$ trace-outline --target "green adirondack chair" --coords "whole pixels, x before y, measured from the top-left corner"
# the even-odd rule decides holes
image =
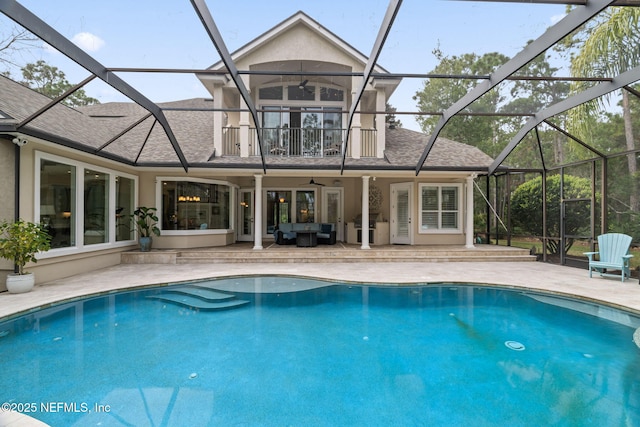
[[[583,253],[589,258],[589,275],[590,279],[594,270],[602,276],[618,276],[618,274],[612,274],[608,272],[611,270],[620,270],[620,274],[622,281],[630,277],[630,259],[634,256],[629,254],[629,249],[632,241],[632,237],[621,233],[609,233],[598,236],[598,252],[587,252]],[[596,254],[598,256],[596,261]]]

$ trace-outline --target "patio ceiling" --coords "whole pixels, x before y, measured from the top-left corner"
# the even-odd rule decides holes
[[[202,162],[193,160],[185,153],[165,113],[180,111],[213,112],[216,108],[201,105],[185,106],[160,105],[152,101],[115,73],[120,72],[133,72],[228,76],[232,79],[256,125],[256,135],[262,149],[259,114],[242,79],[242,75],[269,76],[284,76],[297,74],[270,69],[260,70],[242,70],[237,68],[213,17],[204,0],[191,0],[193,12],[199,19],[226,68],[226,72],[207,69],[177,69],[108,67],[99,62],[43,20],[14,0],[0,0],[0,12],[85,69],[90,74],[87,78],[61,96],[43,104],[11,124],[0,124],[0,133],[21,132],[48,139],[54,142],[132,165],[146,165],[142,159],[153,146],[147,144],[151,135],[160,132],[156,125],[160,125],[163,137],[175,153],[176,162],[186,170],[194,166],[203,167]],[[367,84],[373,78],[473,79],[478,81],[476,87],[443,111],[424,112],[416,111],[397,111],[401,115],[441,115],[440,119],[421,156],[415,159],[415,174],[421,172],[441,131],[453,117],[469,115],[490,115],[501,116],[500,112],[472,113],[467,108],[504,81],[529,80],[570,81],[583,80],[597,83],[581,93],[537,111],[520,114],[531,117],[487,169],[488,174],[494,173],[527,134],[543,123],[576,140],[557,124],[551,123],[548,119],[571,108],[619,89],[626,90],[638,98],[639,93],[628,86],[640,80],[640,66],[626,71],[619,75],[601,79],[554,76],[529,76],[517,74],[525,65],[610,6],[640,7],[640,0],[592,0],[588,1],[522,0],[464,0],[479,2],[574,5],[578,6],[512,58],[489,75],[447,75],[404,73],[382,73],[374,71],[388,36],[394,28],[395,19],[402,6],[402,0],[390,0],[374,41],[363,73],[323,70],[317,73],[326,78],[360,78],[360,85],[354,88],[354,101],[347,115],[347,128],[351,129],[355,113],[364,112],[360,103]],[[56,107],[69,96],[97,78],[120,93],[142,109],[137,120],[128,123],[120,121],[113,133],[90,145],[79,139],[65,139],[29,128],[40,117]],[[132,146],[126,150],[113,150],[114,141],[128,139]],[[261,150],[261,167],[266,174],[269,167]],[[345,166],[345,154],[340,165],[334,166],[342,173]],[[346,153],[349,142],[348,137],[343,143],[342,152]],[[598,157],[604,154],[592,150]],[[578,141],[588,147],[588,143]]]

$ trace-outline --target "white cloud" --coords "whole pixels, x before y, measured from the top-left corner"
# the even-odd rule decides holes
[[[105,44],[104,40],[97,36],[87,32],[83,32],[73,35],[72,42],[82,49],[88,52],[95,52],[101,49]]]
[[[557,14],[559,15],[554,15],[550,18],[552,26],[553,25],[554,25],[566,16],[566,14]]]
[[[46,52],[50,54],[55,54],[59,53],[57,50],[47,43],[45,42],[43,42],[42,46],[45,51]]]

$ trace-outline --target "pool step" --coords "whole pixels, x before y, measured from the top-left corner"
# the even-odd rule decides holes
[[[190,285],[179,287],[171,288],[159,294],[149,296],[146,298],[155,299],[180,305],[193,309],[208,311],[217,311],[237,308],[249,304],[249,301],[236,299],[235,295],[220,292],[204,287]]]

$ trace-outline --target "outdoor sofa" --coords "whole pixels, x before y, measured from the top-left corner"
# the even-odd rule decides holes
[[[280,245],[292,244],[296,244],[296,235],[298,231],[315,231],[317,234],[317,240],[318,244],[334,245],[336,242],[336,232],[334,224],[322,223],[280,223],[273,232],[275,242]]]

